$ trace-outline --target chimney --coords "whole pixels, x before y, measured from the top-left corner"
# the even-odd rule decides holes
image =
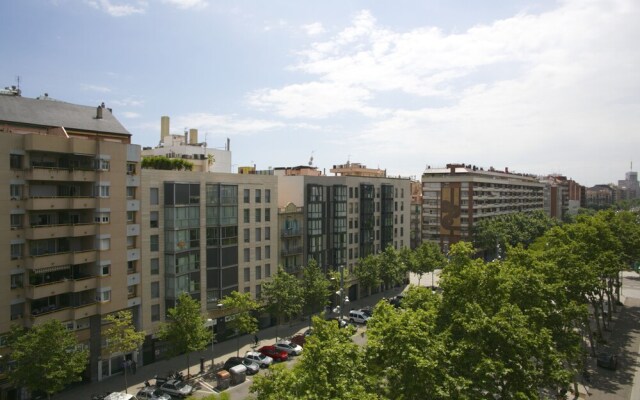
[[[170,120],[168,116],[162,116],[161,119],[161,142],[165,142],[164,138],[170,135]]]
[[[103,109],[102,105],[100,106],[98,106],[96,111],[96,119],[103,119]]]
[[[198,130],[196,129],[190,129],[189,132],[189,144],[194,145],[196,145],[198,142]]]

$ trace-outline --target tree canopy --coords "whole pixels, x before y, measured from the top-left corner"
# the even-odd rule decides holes
[[[141,167],[145,169],[172,170],[179,170],[192,171],[194,163],[180,158],[171,158],[164,156],[157,155],[159,156],[146,156],[142,158]]]
[[[145,337],[145,331],[136,331],[132,321],[132,313],[128,310],[123,310],[106,316],[105,320],[111,324],[106,330],[104,335],[107,343],[107,351],[111,354],[121,353],[124,363],[126,354],[136,350],[143,344]],[[125,366],[124,370],[125,394],[127,391],[127,369]]]

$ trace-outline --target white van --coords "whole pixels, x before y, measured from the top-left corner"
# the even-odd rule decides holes
[[[354,323],[366,324],[370,317],[361,310],[351,310],[349,314],[349,322]]]

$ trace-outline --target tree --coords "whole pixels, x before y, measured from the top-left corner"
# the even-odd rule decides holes
[[[433,242],[423,242],[419,247],[415,249],[413,257],[409,260],[413,261],[408,264],[409,271],[419,275],[419,284],[423,274],[428,273],[433,273],[438,268],[442,268],[446,264],[447,260],[437,244]]]
[[[160,156],[147,156],[142,158],[141,166],[145,169],[172,170],[182,170],[191,171],[193,168],[193,163],[183,159],[177,158],[171,158],[164,156],[158,155]]]
[[[366,368],[363,362],[363,352],[359,346],[353,342],[347,330],[339,328],[337,324],[313,316],[314,334],[308,337],[301,359],[290,369],[282,365],[270,367],[266,374],[256,375],[250,390],[255,395],[257,400],[319,400],[323,399],[374,400],[380,398],[366,384]]]
[[[303,296],[304,300],[304,306],[309,316],[315,313],[323,310],[328,303],[331,292],[329,288],[330,286],[330,282],[319,267],[314,259],[311,259],[308,264],[303,270],[302,279]]]
[[[400,254],[392,245],[388,245],[386,249],[375,257],[379,257],[380,277],[383,282],[384,282],[387,289],[401,283],[405,280],[408,268]]]
[[[286,272],[280,265],[278,271],[271,281],[264,284],[262,290],[262,296],[266,303],[267,309],[276,316],[277,320],[276,327],[276,340],[278,336],[278,326],[282,317],[290,318],[300,313],[302,309],[303,301],[303,294],[301,282],[294,276]]]
[[[190,367],[189,354],[192,352],[201,350],[205,348],[210,340],[211,334],[205,326],[205,320],[201,311],[199,302],[194,300],[188,293],[184,292],[178,296],[176,307],[168,309],[168,322],[161,325],[158,334],[161,339],[167,341],[171,344],[169,352],[173,355],[177,355],[187,353],[187,364],[188,374],[190,374],[189,367]]]
[[[123,310],[106,316],[105,320],[111,324],[107,329],[105,334],[107,345],[107,351],[112,354],[122,353],[122,357],[124,369],[125,393],[127,393],[128,386],[127,382],[126,354],[136,350],[141,346],[145,338],[145,331],[137,331],[132,323],[132,313],[128,310]]]
[[[224,297],[221,302],[226,308],[231,309],[234,313],[232,317],[234,318],[229,321],[229,326],[238,333],[237,338],[237,356],[239,356],[239,342],[240,334],[252,334],[258,331],[258,323],[256,317],[252,315],[252,311],[258,309],[259,303],[252,299],[250,293],[241,293],[234,291],[229,295]]]
[[[359,283],[364,289],[366,291],[368,291],[375,287],[379,287],[382,282],[381,273],[380,257],[376,255],[371,254],[363,258],[359,259],[354,269],[354,273]]]
[[[79,349],[77,341],[73,333],[69,331],[57,320],[50,320],[41,325],[35,325],[29,331],[14,325],[11,329],[9,337],[9,346],[11,350],[11,359],[14,363],[14,368],[8,378],[15,387],[25,387],[31,391],[40,391],[45,392],[50,400],[52,394],[59,392],[69,383],[81,380],[81,375],[87,366],[88,358],[88,350]]]

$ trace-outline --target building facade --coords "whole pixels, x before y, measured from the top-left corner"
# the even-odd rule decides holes
[[[140,147],[130,143],[131,135],[103,104],[96,108],[76,105],[52,100],[46,96],[40,99],[24,98],[15,93],[0,96],[0,162],[7,166],[0,171],[0,204],[3,211],[0,215],[2,242],[6,245],[5,261],[0,268],[0,280],[5,287],[0,294],[0,354],[8,349],[1,347],[4,337],[14,323],[27,328],[56,318],[76,333],[79,343],[90,351],[89,364],[84,376],[85,380],[97,380],[118,371],[120,367],[103,349],[103,316],[124,309],[132,310],[135,324],[139,326],[140,288],[140,228],[137,219],[140,210],[139,191]]]
[[[506,169],[500,172],[492,168],[485,170],[475,166],[460,164],[447,164],[446,168],[429,168],[422,174],[422,236],[423,240],[438,242],[444,250],[451,244],[463,240],[471,242],[474,224],[484,219],[488,219],[511,213],[544,210],[544,185],[535,176],[511,173]]]
[[[267,175],[237,174],[143,169],[141,173],[142,210],[141,221],[143,234],[142,245],[142,295],[141,326],[149,334],[142,350],[145,362],[153,362],[165,356],[166,348],[153,335],[164,320],[168,309],[174,307],[179,293],[186,292],[201,303],[203,314],[214,321],[216,334],[220,339],[229,333],[224,326],[230,315],[218,306],[222,298],[234,291],[249,293],[255,298],[260,298],[262,284],[268,280],[278,265],[278,195],[277,178]]]
[[[611,184],[600,184],[586,189],[586,206],[592,208],[600,209],[609,207],[616,203],[617,199],[617,187]]]
[[[297,175],[294,168],[276,168],[275,172],[278,179],[281,263],[293,271],[297,271],[314,259],[325,272],[343,266],[351,271],[359,259],[380,252],[389,246],[399,249],[410,246],[411,187],[409,178],[389,178],[375,170],[367,170],[364,166],[349,163],[342,166],[335,166],[331,171],[337,176],[326,176],[311,168],[299,168],[304,174]],[[356,299],[362,295],[355,280],[346,283],[349,290],[349,298]]]

